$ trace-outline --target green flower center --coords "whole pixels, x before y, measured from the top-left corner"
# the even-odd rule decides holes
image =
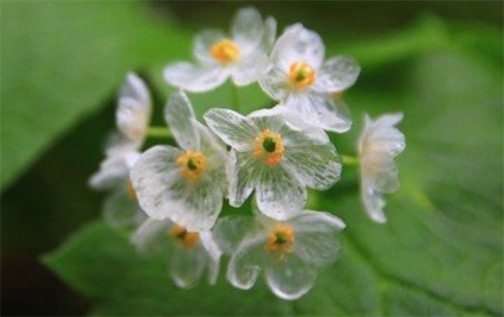
[[[191,158],[190,158],[187,163],[187,168],[192,171],[197,170],[198,168],[197,162],[195,162],[195,160]]]
[[[276,148],[276,143],[274,139],[275,138],[270,137],[266,137],[263,142],[263,147],[265,150],[266,151],[270,153],[274,152]]]

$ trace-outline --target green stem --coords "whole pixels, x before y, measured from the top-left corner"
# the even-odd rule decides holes
[[[165,127],[160,127],[152,126],[154,127],[149,127],[147,131],[147,136],[157,138],[171,138],[172,136],[171,132]]]
[[[238,87],[232,82],[230,82],[231,90],[232,105],[234,110],[238,112],[240,112],[240,102],[238,92]]]
[[[344,165],[351,166],[355,166],[359,165],[359,160],[357,157],[348,155],[339,155],[343,164]]]

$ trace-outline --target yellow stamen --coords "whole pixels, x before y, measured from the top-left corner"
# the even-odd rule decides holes
[[[237,61],[240,57],[240,49],[238,45],[234,42],[228,39],[223,39],[211,45],[210,52],[212,57],[220,63],[224,65],[233,63]]]
[[[265,246],[265,250],[271,252],[277,252],[279,255],[279,260],[283,260],[287,255],[294,252],[293,244],[295,240],[294,229],[292,226],[282,223],[277,223],[273,229],[268,236],[267,242]]]
[[[137,195],[135,190],[132,184],[131,180],[128,179],[126,182],[124,189],[127,197],[131,199],[132,200],[137,201]]]
[[[254,141],[254,146],[253,155],[257,158],[263,159],[265,163],[269,166],[274,166],[278,164],[281,160],[285,151],[283,140],[281,135],[273,132],[268,129],[266,129],[257,136]]]
[[[171,236],[176,239],[177,243],[179,243],[180,246],[188,248],[194,246],[199,240],[199,233],[197,232],[190,232],[186,230],[187,229],[177,224],[174,224],[171,230]]]
[[[294,89],[299,90],[305,90],[315,82],[316,76],[316,72],[310,65],[305,62],[295,62],[290,65],[288,78],[291,85]]]
[[[206,170],[207,166],[207,160],[205,156],[201,152],[191,151],[187,151],[179,156],[176,161],[180,168],[180,172],[182,176],[187,179],[194,180],[199,179]]]

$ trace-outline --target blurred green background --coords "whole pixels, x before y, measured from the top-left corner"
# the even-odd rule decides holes
[[[503,235],[503,5],[502,1],[426,2],[286,2],[197,2],[1,1],[1,290],[2,315],[167,315],[502,315]],[[161,110],[170,90],[161,79],[162,66],[177,59],[190,59],[193,33],[208,26],[228,29],[230,18],[238,8],[254,4],[264,16],[271,15],[278,20],[280,33],[286,25],[299,22],[321,34],[327,46],[327,55],[353,54],[364,68],[357,83],[346,95],[356,126],[348,135],[331,135],[340,152],[355,153],[354,143],[359,132],[364,111],[374,116],[383,112],[404,111],[406,120],[400,126],[407,136],[408,149],[399,159],[402,187],[399,193],[390,197],[386,211],[391,222],[384,226],[373,224],[364,216],[357,198],[357,177],[350,168],[330,191],[314,196],[313,206],[336,213],[347,222],[348,228],[342,235],[343,251],[339,262],[323,272],[314,290],[295,304],[277,300],[260,285],[248,294],[231,288],[222,278],[216,291],[203,285],[192,291],[179,291],[172,286],[159,264],[139,260],[123,238],[114,234],[99,221],[103,194],[90,191],[86,182],[103,157],[102,149],[106,134],[113,129],[116,91],[128,70],[134,70],[147,80],[154,94],[156,123],[162,125]],[[191,96],[200,117],[208,107],[229,105],[229,87],[223,87],[212,93]],[[240,98],[247,110],[272,104],[254,85],[241,91]],[[51,271],[41,261],[42,255],[52,252],[80,228],[80,234],[45,260]]]

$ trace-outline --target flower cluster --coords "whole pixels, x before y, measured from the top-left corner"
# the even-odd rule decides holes
[[[197,284],[208,268],[209,283],[216,283],[222,254],[230,256],[226,277],[231,284],[240,289],[251,289],[262,270],[268,286],[280,298],[294,300],[306,294],[314,285],[318,267],[335,262],[340,246],[336,235],[345,227],[344,222],[330,212],[306,210],[309,189],[327,190],[339,180],[346,156],[339,155],[327,132],[348,132],[352,124],[348,109],[341,98],[335,96],[353,85],[361,69],[353,58],[341,55],[324,60],[325,47],[320,37],[300,24],[287,27],[283,34],[276,38],[276,21],[270,17],[264,20],[254,8],[247,8],[239,11],[234,18],[230,34],[215,30],[207,30],[197,36],[194,43],[195,63],[177,62],[164,68],[164,76],[168,84],[178,89],[169,97],[163,114],[168,127],[163,131],[172,142],[143,149],[143,144],[150,131],[151,98],[145,84],[138,76],[130,73],[120,91],[116,120],[117,130],[106,147],[106,158],[90,181],[92,187],[112,192],[105,205],[105,218],[113,228],[132,231],[131,241],[142,253],[170,255],[169,273],[179,287],[191,287]],[[362,200],[371,220],[385,222],[383,194],[397,190],[398,182],[394,159],[405,147],[404,135],[394,127],[402,118],[402,114],[392,114],[373,120],[366,116],[364,131],[358,142],[358,158],[353,158],[360,166]],[[224,83],[228,78],[234,87],[256,83],[278,104],[272,108],[256,110],[246,116],[237,109],[212,108],[203,115],[204,123],[197,120],[186,92],[207,92]],[[238,208],[243,215],[219,217],[226,199],[232,207]],[[252,213],[241,206],[252,195]]]

